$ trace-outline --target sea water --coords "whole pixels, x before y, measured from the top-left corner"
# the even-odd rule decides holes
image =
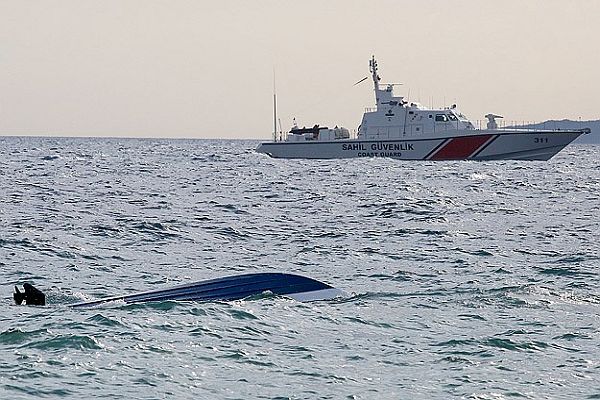
[[[506,399],[600,398],[600,146],[571,145],[548,162],[403,162],[390,159],[316,160],[277,160],[254,152],[256,141],[53,138],[0,137],[0,398],[205,399]],[[311,303],[270,296],[234,302],[164,302],[69,310],[68,303],[236,274],[268,271],[290,272],[315,278],[351,293],[347,298]],[[46,291],[49,304],[43,308],[12,305],[13,285],[29,282]]]

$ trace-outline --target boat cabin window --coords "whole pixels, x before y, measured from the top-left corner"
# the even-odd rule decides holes
[[[450,121],[457,121],[457,117],[453,114],[448,114],[448,117]]]
[[[436,114],[435,119],[436,122],[447,122],[448,120],[447,116],[444,114]]]

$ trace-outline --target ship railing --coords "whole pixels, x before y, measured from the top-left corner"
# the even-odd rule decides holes
[[[556,130],[560,128],[555,121],[545,121],[505,120],[496,120],[499,129],[509,129],[532,130]],[[487,129],[488,119],[484,120],[478,120],[474,121],[474,126],[478,129]]]
[[[289,133],[287,132],[281,132],[280,130],[274,138],[274,142],[284,142],[288,140]],[[358,130],[356,129],[351,129],[353,130],[349,130],[349,139],[357,139],[358,137]]]

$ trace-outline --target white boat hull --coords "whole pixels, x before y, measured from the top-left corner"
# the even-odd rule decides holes
[[[396,139],[366,140],[352,139],[328,141],[280,142],[264,142],[257,147],[256,151],[277,158],[329,159],[371,157],[386,157],[403,160],[506,160],[548,160],[583,133],[583,130],[561,131],[488,130],[481,130],[476,132],[459,132],[443,137],[416,139]]]

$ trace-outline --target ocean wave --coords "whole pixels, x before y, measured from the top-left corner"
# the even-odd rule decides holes
[[[32,348],[47,351],[59,351],[67,349],[84,350],[99,350],[104,347],[99,340],[93,336],[89,335],[61,334],[63,335],[57,335],[50,338],[46,338],[39,340],[33,340],[21,346],[21,348]]]

